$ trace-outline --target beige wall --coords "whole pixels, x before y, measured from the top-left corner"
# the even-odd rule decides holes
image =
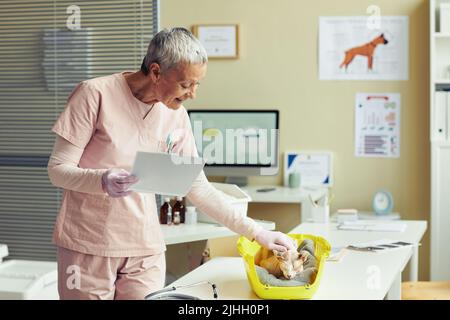
[[[197,100],[187,103],[187,107],[275,107],[280,110],[281,154],[286,150],[332,150],[335,155],[335,186],[332,191],[336,196],[332,211],[342,207],[353,207],[363,210],[370,210],[373,193],[381,187],[392,191],[395,201],[395,209],[406,219],[429,219],[429,200],[428,95],[428,48],[428,0],[380,0],[375,3],[371,0],[344,0],[340,1],[324,0],[307,1],[299,0],[161,0],[161,27],[184,26],[190,28],[193,24],[210,23],[238,23],[240,27],[240,60],[210,60],[207,76],[199,88]],[[318,81],[318,16],[365,15],[367,7],[373,4],[380,5],[383,15],[407,15],[410,19],[409,81]],[[401,157],[397,159],[368,159],[355,157],[353,144],[354,116],[354,100],[356,92],[400,92],[402,100],[401,139]],[[283,232],[298,220],[298,208],[292,205],[263,207],[259,205],[252,205],[250,215],[259,217],[259,211],[266,218],[274,219]],[[429,270],[429,244],[428,233],[421,250],[420,278],[427,279]],[[282,174],[274,177],[252,177],[250,183],[282,183]]]

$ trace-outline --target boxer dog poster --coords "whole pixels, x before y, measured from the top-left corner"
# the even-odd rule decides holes
[[[408,47],[409,43],[408,34],[408,27],[409,21],[407,16],[380,16],[380,24],[376,29],[368,23],[368,17],[320,17],[319,28],[319,80],[408,80]]]

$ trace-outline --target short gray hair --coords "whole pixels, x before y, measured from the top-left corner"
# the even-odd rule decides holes
[[[176,66],[180,63],[197,64],[205,64],[208,60],[206,50],[197,38],[188,30],[184,28],[178,27],[176,28],[168,29],[164,29],[158,32],[152,39],[148,47],[148,49],[141,66],[141,71],[147,75],[149,71],[150,64],[157,63],[160,67],[162,73]]]

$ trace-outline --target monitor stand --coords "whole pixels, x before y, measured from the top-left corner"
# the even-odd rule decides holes
[[[245,177],[235,177],[231,176],[225,178],[225,183],[232,184],[234,184],[240,187],[243,187],[247,185],[248,183],[248,178],[244,176]]]

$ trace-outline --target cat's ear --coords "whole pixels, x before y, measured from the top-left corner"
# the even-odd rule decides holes
[[[274,256],[279,259],[286,260],[290,259],[289,258],[289,252],[287,251],[282,252],[277,250],[273,250]]]
[[[290,260],[290,255],[289,251],[284,251],[286,252],[282,252],[281,256],[283,260],[287,261]]]
[[[303,260],[301,261],[306,262],[307,258],[308,260],[309,252],[303,250],[301,251],[300,252],[300,253],[298,257],[298,260]]]
[[[275,257],[280,258],[282,253],[283,252],[281,252],[277,250],[274,249],[272,250]]]

